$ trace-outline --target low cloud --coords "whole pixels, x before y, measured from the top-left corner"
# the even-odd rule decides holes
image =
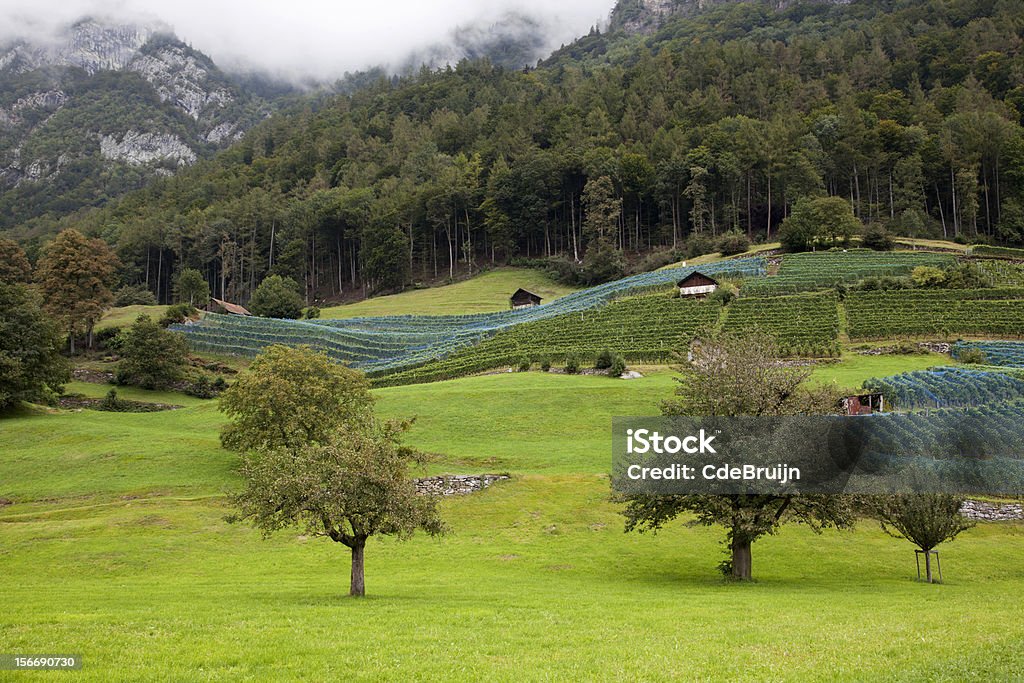
[[[557,48],[606,20],[614,0],[385,0],[379,2],[347,0],[255,0],[173,0],[0,0],[0,42],[25,37],[40,41],[85,15],[125,22],[160,21],[170,26],[178,36],[229,69],[255,69],[291,79],[331,80],[345,73],[379,65],[398,67],[412,54],[426,54],[439,45],[450,45],[457,28],[495,26],[511,13],[519,13],[536,20],[543,29],[545,50]]]

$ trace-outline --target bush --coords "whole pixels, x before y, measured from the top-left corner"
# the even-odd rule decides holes
[[[156,305],[157,301],[155,295],[144,285],[127,285],[119,289],[115,294],[114,305],[120,307],[139,305]]]
[[[165,328],[175,324],[181,324],[197,314],[197,309],[189,304],[182,303],[170,306],[158,323]]]
[[[722,235],[719,239],[717,245],[717,250],[723,255],[728,256],[742,253],[750,250],[750,242],[746,235],[737,230],[731,230]]]
[[[993,287],[995,283],[993,277],[979,265],[972,263],[962,263],[946,272],[944,286],[951,289],[980,289]]]
[[[185,392],[187,395],[202,399],[211,399],[216,398],[219,392],[214,382],[211,382],[207,376],[201,374],[185,388]]]
[[[275,275],[265,278],[254,293],[250,301],[249,309],[255,316],[283,319],[298,319],[302,317],[303,302],[298,285],[293,279]]]
[[[311,306],[306,310],[305,314],[305,318],[308,320],[320,319],[321,315],[321,309],[315,306]]]
[[[598,370],[606,370],[612,366],[613,358],[612,352],[608,349],[603,349],[597,356],[595,360],[594,368]]]
[[[724,307],[733,301],[737,294],[737,290],[734,286],[726,285],[720,285],[713,293],[708,296],[708,300],[715,302]]]
[[[987,356],[981,349],[975,348],[969,348],[962,351],[958,354],[958,359],[961,363],[968,364],[973,364],[984,365],[987,361]]]
[[[911,278],[915,285],[919,287],[928,288],[940,287],[944,285],[946,281],[946,273],[942,270],[938,268],[930,266],[919,266],[914,268],[911,274]]]
[[[612,360],[610,367],[608,369],[608,375],[611,377],[620,377],[626,372],[627,368],[624,358],[620,355],[616,354]]]
[[[111,327],[102,329],[94,333],[94,342],[98,348],[109,351],[115,352],[119,350],[120,336],[123,330],[119,327]]]
[[[549,372],[551,368],[552,364],[550,359],[545,358],[541,363],[540,367],[543,372]]]
[[[163,329],[146,315],[140,315],[130,328],[124,331],[119,341],[122,358],[121,364],[116,375],[116,383],[136,385],[148,389],[163,389],[181,378],[183,370],[187,363],[187,345],[182,335]]]
[[[100,411],[115,412],[127,412],[131,411],[131,406],[130,402],[124,401],[118,398],[116,389],[112,388],[101,401],[97,407]]]
[[[894,248],[895,244],[892,236],[884,226],[873,224],[866,228],[863,234],[861,242],[864,247],[877,251],[890,251]]]
[[[569,354],[566,359],[565,364],[565,372],[568,374],[578,374],[580,369],[578,357],[574,354]]]
[[[689,259],[704,255],[714,253],[716,245],[712,239],[703,235],[693,234],[686,241],[683,251],[687,259]]]
[[[531,359],[528,357],[524,357],[520,359],[518,366],[518,372],[527,372],[531,369],[532,365]]]

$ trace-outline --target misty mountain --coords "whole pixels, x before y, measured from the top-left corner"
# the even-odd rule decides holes
[[[610,26],[611,30],[622,30],[628,33],[651,34],[668,20],[672,18],[693,16],[722,5],[736,4],[742,0],[618,0],[612,12]],[[813,2],[831,4],[847,4],[850,0],[761,0],[773,10],[785,9],[800,2]]]
[[[272,111],[274,105],[228,77],[205,55],[176,38],[167,27],[158,24],[142,25],[87,19],[70,26],[51,40],[18,40],[0,48],[0,204],[3,227],[48,212],[64,213],[80,206],[94,205],[144,184],[154,176],[167,175],[229,145]]]

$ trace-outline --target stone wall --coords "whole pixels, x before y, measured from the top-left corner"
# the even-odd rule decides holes
[[[496,482],[510,479],[509,475],[444,475],[440,476],[418,479],[416,483],[419,494],[447,496],[465,495],[484,490]]]
[[[971,519],[982,521],[1008,521],[1024,519],[1024,504],[992,504],[979,501],[966,500],[961,509],[961,514]]]

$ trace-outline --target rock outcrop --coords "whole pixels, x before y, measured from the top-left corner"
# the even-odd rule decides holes
[[[175,135],[154,133],[145,133],[130,129],[119,138],[112,136],[103,136],[100,141],[101,155],[106,159],[125,162],[131,165],[141,165],[161,161],[171,161],[177,166],[185,166],[194,163],[197,157],[194,151]]]

